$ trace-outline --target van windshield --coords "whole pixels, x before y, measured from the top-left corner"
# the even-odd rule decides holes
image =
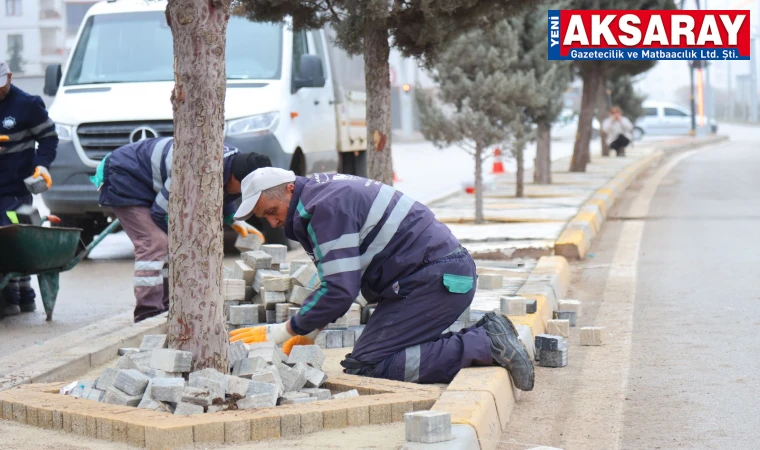
[[[173,43],[171,31],[166,22],[164,11],[95,15],[88,18],[78,42],[63,85],[168,81],[174,81],[173,58]],[[246,19],[232,16],[229,21],[227,32],[226,59],[227,79],[246,80],[279,79],[281,71],[282,25],[252,22]]]

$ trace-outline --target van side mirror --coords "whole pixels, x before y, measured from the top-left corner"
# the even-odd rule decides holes
[[[323,67],[321,58],[315,55],[305,54],[301,56],[299,63],[299,76],[293,80],[293,94],[302,88],[307,88],[324,87],[326,82],[323,71]]]
[[[51,64],[46,67],[43,91],[45,95],[51,96],[55,96],[61,81],[62,75],[62,69],[60,64]]]

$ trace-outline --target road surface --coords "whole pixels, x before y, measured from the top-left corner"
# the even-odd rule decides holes
[[[572,328],[567,368],[558,369],[537,368],[536,389],[523,396],[503,437],[501,449],[520,449],[541,445],[570,449],[633,449],[644,448],[755,449],[760,435],[760,358],[760,289],[757,282],[760,250],[760,154],[756,144],[760,128],[722,126],[732,137],[732,143],[671,156],[628,191],[605,225],[586,262],[572,264],[571,298],[583,300],[583,315],[577,326],[605,326],[609,334],[603,347],[579,347],[579,328]]]

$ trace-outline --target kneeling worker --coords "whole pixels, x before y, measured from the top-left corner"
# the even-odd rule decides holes
[[[521,390],[532,390],[534,382],[533,365],[511,322],[501,314],[489,312],[475,325],[459,332],[442,334],[471,304],[475,291],[476,268],[472,258],[446,226],[437,221],[430,210],[392,187],[368,179],[342,174],[316,174],[310,178],[296,177],[293,172],[275,168],[263,168],[246,177],[242,183],[242,203],[234,217],[239,220],[255,215],[266,220],[274,227],[283,227],[288,238],[298,241],[315,262],[322,286],[305,300],[299,313],[284,323],[236,330],[230,333],[232,341],[257,342],[269,340],[282,345],[286,353],[295,345],[310,344],[322,328],[346,313],[360,292],[371,303],[378,304],[350,355],[341,363],[346,373],[420,383],[450,382],[461,368],[473,366],[499,365],[510,371],[515,384]]]
[[[138,322],[169,310],[168,270],[164,270],[168,253],[168,207],[171,182],[171,170],[173,150],[173,138],[155,138],[140,141],[118,148],[103,160],[92,180],[100,191],[100,205],[110,207],[135,247],[134,293],[136,298],[134,321]],[[241,180],[258,168],[271,166],[269,157],[256,153],[241,154],[237,149],[224,147],[223,174],[224,204],[223,209],[224,221],[243,237],[251,233],[257,234],[263,242],[265,237],[245,221],[234,221],[235,201],[240,198]]]

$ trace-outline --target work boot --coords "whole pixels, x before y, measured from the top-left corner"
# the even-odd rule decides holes
[[[20,296],[18,282],[14,280],[10,280],[3,291],[3,301],[4,299],[3,314],[6,316],[12,316],[20,314],[21,311],[19,305]]]
[[[30,283],[32,277],[29,276],[18,279],[19,291],[19,305],[21,312],[32,312],[36,310],[35,297],[35,292]]]
[[[484,328],[491,342],[491,350],[494,363],[507,369],[510,373],[516,387],[523,391],[529,391],[533,389],[534,383],[534,371],[533,364],[523,345],[519,340],[517,331],[509,319],[502,315],[494,312],[489,312],[475,326]]]

